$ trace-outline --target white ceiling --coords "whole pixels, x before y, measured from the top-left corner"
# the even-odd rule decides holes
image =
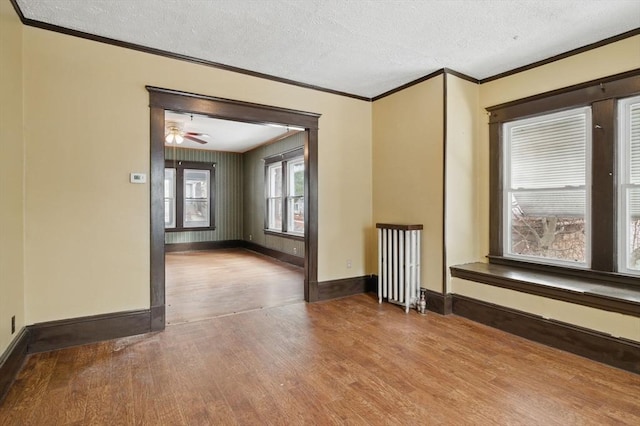
[[[233,152],[245,152],[265,143],[276,140],[288,134],[291,129],[284,126],[256,124],[225,120],[194,114],[186,114],[169,111],[165,111],[165,124],[169,121],[179,123],[181,130],[187,132],[203,133],[208,136],[197,137],[207,143],[203,145],[186,139],[178,147]],[[168,146],[174,146],[174,144],[164,144]]]
[[[445,67],[481,80],[640,27],[640,0],[634,0],[329,0],[145,0],[125,1],[103,0],[16,0],[25,18],[105,37],[253,71],[333,90],[370,98]]]

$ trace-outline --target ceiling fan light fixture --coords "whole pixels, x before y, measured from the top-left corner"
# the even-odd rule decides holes
[[[182,133],[181,127],[171,121],[167,127],[167,132],[165,136],[165,140],[168,145],[173,143],[177,144],[181,144],[184,140],[183,131]]]

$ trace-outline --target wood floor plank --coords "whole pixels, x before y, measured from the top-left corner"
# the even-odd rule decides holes
[[[165,258],[166,271],[165,286],[167,304],[166,309],[166,319],[168,325],[200,320],[214,317],[287,304],[300,302],[304,299],[303,276],[303,269],[245,249],[232,248],[215,250],[166,253]]]
[[[458,425],[497,424],[524,425],[640,425],[640,376],[532,342],[456,316],[406,314],[394,305],[379,305],[373,295],[358,295],[314,304],[297,303],[174,325],[161,332],[29,356],[0,410],[0,425],[96,425],[126,424],[149,425],[263,425],[320,424],[387,425],[426,424]]]

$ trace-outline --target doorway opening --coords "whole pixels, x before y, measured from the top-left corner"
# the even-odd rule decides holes
[[[166,111],[185,114],[196,114],[217,119],[248,123],[295,127],[304,132],[303,160],[304,164],[304,207],[300,206],[305,212],[304,229],[304,240],[303,283],[304,301],[317,301],[317,230],[318,118],[318,114],[205,96],[147,86],[150,102],[151,134],[151,160],[150,169],[151,203],[151,239],[150,243],[151,283],[151,330],[163,330],[166,323],[165,229],[165,142],[166,132],[165,117]]]

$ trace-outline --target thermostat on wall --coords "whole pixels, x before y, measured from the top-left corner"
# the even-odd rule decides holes
[[[147,179],[147,177],[145,173],[130,173],[130,183],[142,184],[146,183]]]

